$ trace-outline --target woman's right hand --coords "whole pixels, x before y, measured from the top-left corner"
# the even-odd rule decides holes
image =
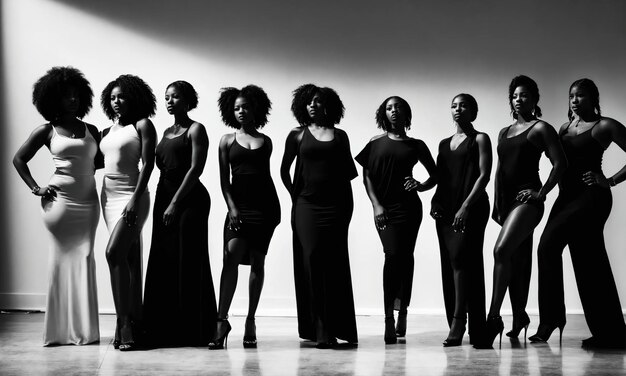
[[[229,222],[227,226],[228,230],[238,231],[241,227],[242,220],[239,217],[239,213],[237,209],[235,208],[230,208],[228,212]]]
[[[54,201],[56,200],[58,187],[54,186],[45,186],[47,187],[42,187],[34,194],[37,196],[43,197],[41,198],[48,201]]]
[[[379,230],[385,230],[387,225],[387,216],[384,207],[380,205],[375,205],[374,208],[374,217],[376,228]]]
[[[439,212],[432,208],[430,214],[433,219],[438,220],[442,219],[443,218],[443,214]]]

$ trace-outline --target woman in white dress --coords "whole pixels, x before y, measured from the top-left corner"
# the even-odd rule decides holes
[[[156,110],[156,99],[151,89],[141,78],[131,75],[122,75],[107,85],[101,94],[101,104],[105,114],[116,123],[103,131],[101,149],[104,156],[104,176],[101,200],[105,221],[110,234],[110,238],[106,250],[106,257],[109,265],[113,296],[117,315],[117,324],[114,343],[114,347],[122,351],[128,351],[135,348],[135,338],[136,322],[141,320],[142,281],[141,232],[149,211],[150,200],[147,186],[155,161],[156,130],[148,117],[153,116]]]
[[[49,122],[36,128],[14,156],[13,163],[18,173],[35,195],[41,197],[42,217],[50,234],[49,283],[46,307],[44,338],[44,345],[87,344],[99,341],[99,329],[95,264],[93,253],[95,234],[100,212],[94,177],[94,170],[103,166],[101,156],[98,152],[99,134],[96,127],[81,120],[91,109],[93,93],[89,83],[78,69],[68,67],[53,67],[34,84],[33,103],[39,112]],[[56,169],[47,186],[40,188],[32,175],[27,164],[44,145],[50,150]]]

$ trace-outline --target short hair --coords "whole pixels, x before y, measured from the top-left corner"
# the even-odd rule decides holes
[[[569,89],[569,93],[575,87],[584,90],[591,98],[593,107],[595,111],[598,115],[601,115],[599,92],[598,88],[594,82],[590,79],[586,78],[582,78],[573,82]],[[571,121],[573,118],[573,112],[568,104],[568,117]]]
[[[32,101],[40,114],[48,121],[52,121],[58,119],[62,114],[62,107],[61,100],[66,90],[70,88],[75,88],[78,95],[79,104],[76,116],[81,119],[89,112],[92,107],[93,92],[88,81],[84,76],[82,72],[75,68],[69,66],[65,67],[57,66],[48,70],[45,75],[38,79],[33,88]]]
[[[391,128],[391,124],[388,119],[386,115],[386,106],[388,101],[392,99],[396,99],[400,101],[402,105],[406,108],[406,122],[403,127],[407,130],[410,129],[412,114],[411,108],[407,101],[402,98],[398,96],[390,96],[383,101],[379,106],[375,114],[375,117],[378,128],[382,129],[384,131],[389,131]]]
[[[534,80],[527,76],[523,75],[520,75],[513,78],[509,86],[509,104],[513,118],[517,120],[518,116],[512,104],[513,93],[517,87],[523,86],[527,88],[535,101],[535,106],[534,113],[536,117],[541,117],[542,113],[540,108],[537,104],[540,98],[539,92],[537,84]]]
[[[478,105],[476,100],[472,95],[465,93],[461,93],[452,98],[452,102],[453,101],[457,98],[461,97],[465,99],[469,104],[470,105],[471,117],[470,121],[474,121],[477,117],[478,109]]]
[[[248,85],[240,89],[232,87],[222,88],[218,100],[218,105],[221,115],[222,121],[228,126],[237,129],[241,127],[234,113],[234,105],[238,97],[242,97],[249,101],[251,105],[255,123],[254,125],[255,129],[259,129],[266,125],[268,121],[267,117],[271,109],[271,102],[266,93],[263,89],[255,85]]]
[[[312,120],[309,115],[306,107],[317,93],[324,106],[326,119],[328,123],[334,125],[338,124],[344,115],[345,108],[337,92],[330,88],[326,87],[319,87],[313,84],[306,84],[298,87],[293,93],[293,98],[291,108],[293,115],[301,126],[307,126],[311,124]]]
[[[156,99],[150,86],[142,79],[134,75],[126,74],[120,76],[108,84],[102,92],[101,97],[101,105],[106,116],[111,120],[115,120],[117,116],[110,103],[110,96],[112,91],[116,86],[121,89],[129,103],[129,114],[127,115],[129,122],[135,122],[141,119],[153,116],[156,112]]]
[[[188,106],[188,111],[189,111],[197,107],[198,103],[198,95],[196,91],[192,85],[186,81],[182,80],[178,80],[171,83],[166,87],[166,90],[172,87],[179,91],[182,97]]]

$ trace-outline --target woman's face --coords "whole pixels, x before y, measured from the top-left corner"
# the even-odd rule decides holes
[[[453,120],[458,123],[470,123],[472,118],[472,111],[471,104],[466,100],[464,96],[458,96],[453,99],[451,106],[451,112]]]
[[[64,114],[73,115],[77,113],[80,106],[79,94],[77,88],[71,86],[64,89],[62,93],[61,100],[61,109]]]
[[[187,112],[188,107],[186,102],[176,87],[171,86],[166,89],[165,96],[166,107],[169,114],[179,114]]]
[[[517,114],[528,114],[532,113],[535,107],[536,102],[529,90],[524,86],[518,86],[513,93],[511,103],[514,109]]]
[[[324,105],[321,100],[321,98],[319,94],[315,94],[307,105],[307,111],[311,119],[315,121],[317,119],[321,119],[324,113]]]
[[[580,115],[586,114],[593,111],[593,105],[591,97],[586,91],[577,86],[573,86],[571,90],[569,96],[569,102],[570,108],[575,114]]]
[[[234,115],[238,122],[242,127],[247,125],[254,124],[254,117],[251,105],[246,98],[242,97],[237,97],[234,104]]]
[[[112,89],[110,96],[110,101],[112,109],[116,113],[119,118],[127,114],[129,109],[129,104],[128,100],[120,87],[118,85]]]
[[[394,129],[404,128],[406,121],[407,116],[407,112],[403,102],[397,98],[392,98],[387,101],[385,109],[386,109],[386,116],[388,120],[391,124]]]

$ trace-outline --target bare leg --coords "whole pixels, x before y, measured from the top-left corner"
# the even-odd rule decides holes
[[[238,269],[239,263],[245,251],[248,246],[245,240],[238,238],[234,238],[229,241],[227,247],[227,251],[223,262],[223,266],[220,283],[220,291],[218,313],[218,319],[226,319],[228,314],[237,285],[238,275]]]
[[[137,244],[139,235],[137,226],[128,227],[123,220],[120,220],[111,234],[106,250],[106,257],[109,265],[113,296],[118,318],[124,318],[130,316],[131,306],[131,302],[130,298],[131,294],[131,270],[129,261],[131,249]]]
[[[259,302],[264,282],[264,269],[265,255],[260,252],[250,252],[251,263],[251,267],[249,281],[249,308],[247,317],[250,319],[254,319]]]

